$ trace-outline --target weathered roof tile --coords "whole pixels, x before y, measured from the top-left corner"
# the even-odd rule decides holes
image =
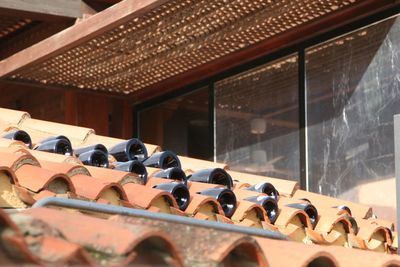
[[[149,175],[147,184],[136,174],[98,167],[84,166],[76,157],[31,150],[22,145],[9,140],[2,141],[0,137],[0,205],[6,208],[25,208],[46,197],[80,198],[88,201],[137,208],[229,224],[261,228],[284,233],[289,239],[308,243],[342,246],[393,253],[397,244],[393,237],[394,223],[372,218],[372,208],[363,205],[299,190],[297,182],[268,177],[228,171],[234,181],[233,188],[237,201],[237,208],[231,219],[225,217],[220,203],[214,198],[198,194],[202,190],[223,187],[223,185],[194,182],[186,182],[191,194],[189,205],[183,212],[178,209],[177,200],[169,193],[152,187],[164,183],[171,183],[175,180],[152,177],[159,169],[147,168]],[[4,217],[9,227],[18,229],[12,236],[0,236],[6,244],[13,244],[24,262],[50,264],[54,263],[69,264],[117,264],[162,263],[180,266],[184,260],[187,264],[200,264],[202,260],[216,266],[221,263],[230,265],[236,262],[255,264],[259,266],[267,263],[273,266],[279,266],[279,257],[284,257],[286,249],[268,248],[275,253],[272,257],[263,245],[286,246],[290,250],[298,247],[299,253],[286,261],[297,266],[311,264],[337,265],[343,259],[332,247],[307,246],[290,242],[260,241],[263,252],[253,238],[217,231],[186,226],[181,229],[190,229],[188,239],[171,223],[161,223],[155,227],[147,219],[120,219],[125,223],[115,223],[95,217],[109,218],[99,214],[83,215],[45,208],[29,209],[10,216],[19,223],[15,226],[6,214],[0,212],[0,219]],[[63,133],[79,146],[100,142],[109,147],[125,140],[95,135],[91,129],[73,126],[54,124],[31,119],[25,114],[16,112],[9,122],[2,122],[10,128],[25,125],[27,130],[32,132],[35,140]],[[272,224],[268,219],[268,215],[262,206],[244,199],[251,197],[265,197],[265,194],[247,190],[249,186],[269,182],[281,193],[278,202],[278,219]],[[180,157],[187,174],[206,168],[229,168],[223,164]],[[24,228],[37,229],[38,224],[47,229],[39,240]],[[7,258],[2,261],[13,263],[19,257],[9,251],[0,249],[0,254]],[[309,204],[314,205],[320,214],[313,219],[302,207]],[[179,243],[187,244],[187,248],[174,245],[166,234],[172,232]],[[198,244],[203,247],[199,257],[193,255]],[[160,147],[145,144],[151,154]],[[121,246],[116,251],[113,243],[118,237]],[[100,228],[105,229],[98,238],[94,233]],[[396,262],[397,258],[391,258],[381,264]],[[67,226],[65,238],[59,234]],[[139,221],[149,226],[144,227],[135,225]],[[17,232],[21,226],[26,235]],[[77,222],[85,220],[82,227]],[[353,255],[352,250],[343,254]],[[152,253],[145,249],[151,246]],[[107,231],[116,234],[112,237]],[[179,251],[186,257],[181,258]],[[143,232],[137,233],[137,228]]]

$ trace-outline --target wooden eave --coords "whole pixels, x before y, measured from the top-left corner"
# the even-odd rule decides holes
[[[72,88],[113,94],[128,95],[134,100],[141,101],[150,98],[214,75],[222,71],[250,61],[258,57],[297,43],[303,40],[350,22],[389,8],[398,7],[400,2],[396,0],[297,0],[293,1],[249,0],[226,1],[208,0],[199,1],[189,0],[153,0],[133,1],[125,0],[76,24],[69,28],[0,62],[0,77],[11,82],[30,83],[51,87]]]

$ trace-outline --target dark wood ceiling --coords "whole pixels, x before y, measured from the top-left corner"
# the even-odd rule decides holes
[[[315,0],[309,1],[301,0],[291,1],[287,0],[273,1],[259,0],[211,1],[175,0],[147,0],[145,1],[124,1],[87,19],[81,21],[58,35],[17,54],[0,63],[0,76],[16,82],[36,83],[42,86],[52,86],[60,88],[70,88],[123,95],[130,94],[134,97],[144,99],[143,94],[159,94],[178,86],[250,60],[256,57],[302,39],[306,35],[313,35],[351,20],[400,4],[396,0]],[[88,4],[97,11],[112,5],[115,1],[107,0],[89,0]],[[168,86],[171,81],[176,84]]]
[[[51,0],[34,0],[30,1],[10,0],[5,0],[0,2],[0,60],[12,55],[19,51],[24,49],[65,29],[73,25],[87,13],[92,13],[100,12],[105,9],[120,1],[120,0]]]

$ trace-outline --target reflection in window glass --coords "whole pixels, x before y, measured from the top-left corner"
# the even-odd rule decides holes
[[[299,180],[299,157],[298,92],[298,71],[297,56],[290,56],[220,81],[215,84],[216,118],[216,149],[217,161],[228,163],[231,169],[276,177],[295,180]]]
[[[307,88],[308,161],[310,190],[375,206],[395,207],[394,155],[393,115],[400,112],[400,20],[395,18],[365,28],[309,49],[306,54]]]
[[[213,159],[209,136],[208,87],[205,87],[188,94],[175,98],[139,112],[139,118],[140,122],[139,129],[139,137],[145,142],[159,145],[165,150],[170,150],[180,155],[203,159]]]

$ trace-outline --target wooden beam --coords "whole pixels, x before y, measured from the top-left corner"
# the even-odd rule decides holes
[[[61,22],[54,22],[50,23],[46,22],[37,23],[36,25],[32,26],[20,33],[19,33],[11,38],[3,38],[7,40],[1,40],[0,45],[0,60],[9,57],[17,52],[22,50],[43,40],[73,25],[73,21],[63,21]]]
[[[81,17],[82,13],[82,0],[0,0],[0,15],[12,16],[19,17],[27,18],[31,18],[39,20],[46,20],[58,18],[77,18]]]
[[[56,90],[73,91],[79,93],[83,93],[91,95],[93,97],[97,97],[97,96],[101,97],[106,96],[110,98],[126,99],[126,96],[119,93],[104,91],[99,91],[83,89],[77,88],[75,87],[47,84],[24,81],[12,80],[0,77],[0,84],[19,85],[24,86],[35,87],[39,89],[47,89]]]
[[[240,50],[226,56],[202,65],[197,68],[191,70],[137,91],[131,94],[131,98],[134,103],[141,103],[153,98],[157,97],[211,77],[238,66],[245,64],[265,55],[270,54],[279,50],[296,45],[306,40],[355,21],[372,15],[391,8],[398,8],[400,5],[400,0],[363,0],[351,5],[348,7],[329,14],[320,19],[318,19],[291,29],[283,33],[267,39],[246,49]]]
[[[169,0],[153,0],[131,1],[127,0],[119,3],[101,12],[96,14],[77,24],[47,39],[0,62],[0,77],[10,75],[22,68],[31,66],[37,64],[62,53],[112,29],[117,26],[142,15],[167,2]]]

